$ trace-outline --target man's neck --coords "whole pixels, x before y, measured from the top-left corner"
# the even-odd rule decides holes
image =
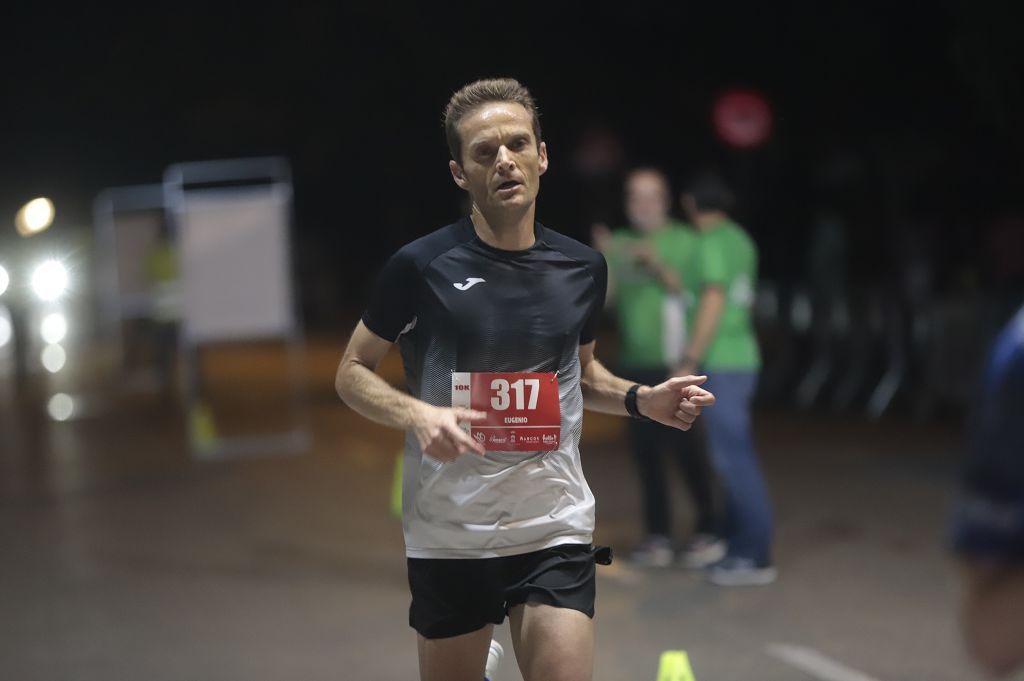
[[[694,218],[694,223],[698,230],[705,231],[728,220],[728,215],[722,211],[716,210],[712,211],[699,212]]]
[[[535,239],[534,225],[535,217],[535,204],[531,204],[529,208],[522,212],[500,211],[489,211],[486,215],[474,204],[471,214],[471,218],[476,233],[484,243],[499,249],[512,251],[525,250],[533,246]]]

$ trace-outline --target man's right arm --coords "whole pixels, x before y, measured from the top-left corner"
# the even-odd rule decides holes
[[[703,362],[715,338],[726,304],[728,280],[728,273],[723,253],[717,242],[711,242],[706,235],[699,237],[697,256],[700,262],[699,268],[700,274],[696,283],[700,290],[693,330],[681,365],[675,368],[675,375],[685,375],[695,373]]]
[[[472,421],[484,418],[484,414],[469,409],[437,407],[417,399],[391,386],[376,373],[376,368],[393,344],[373,333],[360,320],[353,333],[337,371],[335,385],[338,394],[354,411],[371,420],[393,428],[412,431],[416,434],[423,452],[440,461],[450,461],[465,453],[484,454],[483,447],[467,435],[459,426],[459,421]]]
[[[713,341],[723,314],[726,302],[726,295],[724,286],[717,284],[708,284],[702,290],[699,299],[693,333],[681,366],[677,368],[676,373],[686,375],[694,373],[699,368]]]

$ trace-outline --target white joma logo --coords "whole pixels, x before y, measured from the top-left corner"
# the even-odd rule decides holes
[[[466,279],[466,283],[457,282],[452,284],[454,287],[462,291],[468,290],[475,285],[479,283],[485,282],[485,279],[476,277],[471,277]]]

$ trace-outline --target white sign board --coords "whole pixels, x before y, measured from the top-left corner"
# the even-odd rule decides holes
[[[120,296],[127,299],[141,295],[148,295],[153,287],[146,269],[148,255],[158,243],[158,237],[164,211],[150,211],[136,211],[114,214],[113,221],[117,285]]]
[[[288,258],[288,231],[290,207],[290,189],[288,185],[277,184],[254,188],[185,190],[175,210],[182,279],[183,327],[187,339],[193,342],[244,340],[288,336],[294,329],[291,280]]]

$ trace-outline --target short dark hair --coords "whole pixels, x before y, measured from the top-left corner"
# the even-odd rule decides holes
[[[458,125],[463,118],[482,105],[495,102],[511,102],[521,104],[531,116],[533,130],[538,146],[541,141],[541,129],[538,110],[534,100],[528,89],[516,80],[508,78],[478,80],[464,86],[453,94],[444,111],[443,121],[447,142],[452,159],[461,164],[462,141],[458,132]]]
[[[714,172],[705,171],[696,175],[687,182],[686,187],[683,193],[692,197],[698,211],[708,211],[717,210],[729,213],[734,209],[736,202],[735,195],[720,175]]]

